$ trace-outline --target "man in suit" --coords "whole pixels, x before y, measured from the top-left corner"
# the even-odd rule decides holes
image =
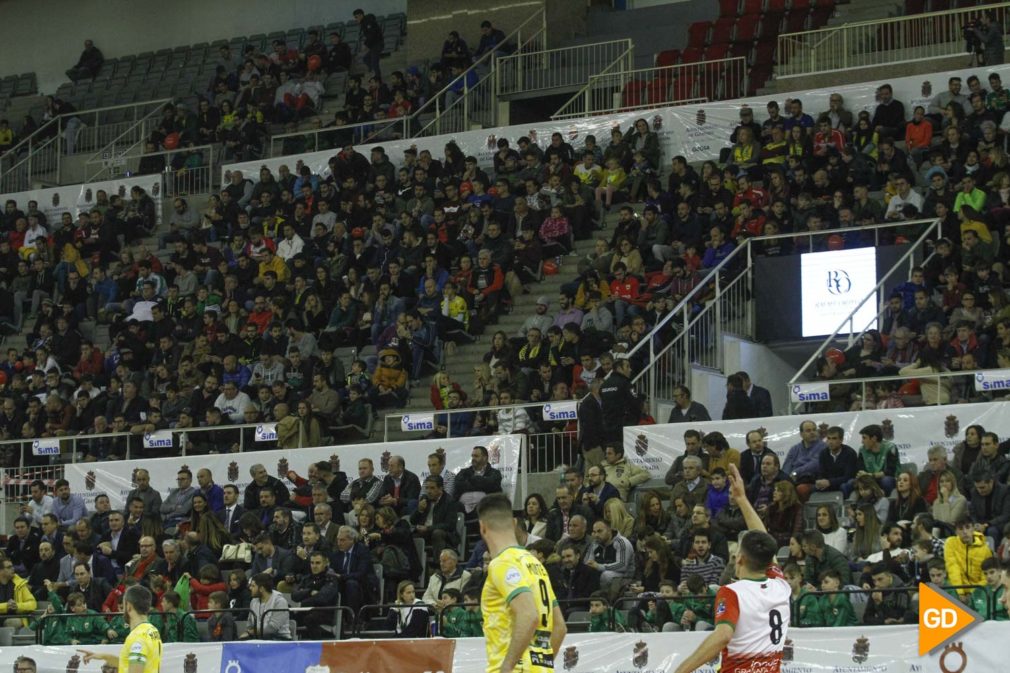
[[[324,503],[314,505],[312,514],[314,521],[318,527],[322,538],[330,548],[335,548],[337,536],[339,531],[339,525],[332,521],[332,517],[333,511],[331,505]]]
[[[16,572],[25,577],[31,569],[39,560],[39,545],[41,541],[41,532],[31,527],[29,518],[25,516],[19,516],[13,522],[14,534],[9,537],[6,549],[7,558],[13,563]]]
[[[86,563],[78,561],[74,566],[74,578],[69,587],[71,592],[79,592],[83,594],[88,608],[97,612],[102,612],[102,606],[112,589],[110,583],[99,577],[93,577]]]
[[[429,475],[424,482],[425,496],[420,499],[417,510],[410,517],[414,536],[425,539],[436,557],[443,549],[458,546],[458,539],[456,528],[458,505],[445,494],[441,477],[437,475]]]
[[[774,415],[772,406],[772,402],[770,393],[767,389],[755,385],[751,380],[748,373],[744,371],[737,372],[742,381],[744,391],[753,403],[755,413],[757,418],[769,417]]]
[[[391,506],[399,516],[411,515],[417,508],[421,490],[420,482],[417,475],[405,469],[405,462],[402,456],[394,455],[389,458],[389,469],[383,480],[382,490],[379,499],[379,506]]]
[[[289,592],[291,587],[282,588],[282,585],[288,584],[287,578],[294,578],[294,557],[290,551],[277,547],[273,543],[269,532],[261,532],[254,541],[254,548],[255,552],[251,566],[246,572],[248,577],[252,577],[260,573],[266,573],[271,575],[277,583],[277,589],[283,593]]]
[[[139,553],[139,536],[133,531],[125,528],[125,517],[121,511],[111,511],[109,517],[109,530],[102,538],[99,548],[103,555],[112,560],[115,569],[119,574],[134,556]]]
[[[584,505],[575,502],[573,493],[565,486],[559,486],[556,490],[556,496],[555,505],[548,511],[545,538],[557,542],[569,533],[569,525],[573,516],[581,516],[588,520],[593,520],[592,511]]]
[[[238,489],[234,484],[229,484],[223,487],[223,508],[219,511],[214,512],[215,515],[225,528],[232,536],[236,536],[241,532],[239,522],[240,518],[247,511],[244,507],[238,503],[239,493]]]
[[[765,443],[764,435],[759,430],[751,430],[746,435],[745,440],[748,448],[740,454],[740,472],[745,484],[749,484],[755,475],[759,473],[761,462],[764,456],[773,452]]]
[[[370,552],[358,539],[357,531],[349,526],[340,526],[336,540],[336,550],[333,554],[331,567],[336,574],[341,593],[342,605],[348,606],[356,614],[365,600],[374,596],[373,587],[377,585]]]
[[[87,543],[77,542],[74,547],[74,554],[75,562],[85,563],[93,577],[104,579],[108,582],[112,583],[117,581],[116,574],[113,568],[111,561],[100,553],[95,553],[94,547]]]

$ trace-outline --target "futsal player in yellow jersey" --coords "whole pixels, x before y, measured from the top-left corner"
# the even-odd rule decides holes
[[[505,494],[486,495],[479,503],[477,509],[481,536],[487,544],[491,557],[481,599],[487,655],[487,673],[554,673],[554,654],[558,652],[567,631],[562,612],[554,595],[547,572],[537,558],[517,543],[511,503]]]
[[[108,665],[118,667],[118,673],[160,673],[160,664],[162,653],[162,643],[159,630],[147,620],[152,607],[152,594],[146,587],[135,585],[128,588],[124,595],[124,607],[125,617],[131,629],[123,644],[119,655],[105,654],[82,650],[77,650],[84,655],[84,664],[89,663],[94,660],[99,660]]]

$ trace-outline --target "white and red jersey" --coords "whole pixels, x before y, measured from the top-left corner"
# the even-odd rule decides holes
[[[717,592],[715,603],[715,624],[727,623],[734,628],[734,634],[722,653],[721,673],[778,673],[790,618],[791,589],[778,566],[770,566],[765,580],[743,579],[722,587]]]

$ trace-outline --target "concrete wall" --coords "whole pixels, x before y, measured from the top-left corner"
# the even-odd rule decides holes
[[[66,79],[64,72],[78,60],[85,39],[91,38],[107,58],[245,35],[351,20],[353,10],[360,6],[377,15],[406,11],[407,0],[283,0],[250,0],[209,3],[202,0],[75,0],[6,0],[0,27],[0,44],[4,45],[1,75],[35,71],[39,75],[40,91],[52,92]]]
[[[479,26],[485,19],[508,34],[522,21],[544,5],[544,0],[508,0],[501,2],[486,0],[472,0],[463,4],[452,0],[407,0],[408,38],[406,45],[408,62],[417,63],[429,60],[437,60],[440,56],[443,43],[451,30],[456,30],[471,49],[475,48],[480,38]]]
[[[723,338],[725,373],[730,374],[740,371],[746,371],[754,383],[768,389],[771,393],[773,408],[776,414],[786,414],[788,404],[786,384],[795,373],[795,368],[778,355],[768,346],[725,334]],[[716,418],[713,412],[711,417]]]

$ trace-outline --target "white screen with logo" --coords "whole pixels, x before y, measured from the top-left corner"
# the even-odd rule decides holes
[[[874,289],[877,284],[876,248],[869,247],[856,249],[801,254],[802,326],[802,337],[813,337],[831,335],[858,305],[859,307],[853,318],[851,331],[847,324],[839,333],[861,332],[864,328],[877,328],[878,302],[876,296],[859,305]]]

